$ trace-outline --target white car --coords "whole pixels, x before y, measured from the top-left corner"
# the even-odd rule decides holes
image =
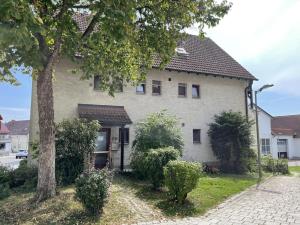
[[[26,150],[19,150],[18,154],[17,152],[16,155],[16,159],[27,158],[28,156],[28,151]]]

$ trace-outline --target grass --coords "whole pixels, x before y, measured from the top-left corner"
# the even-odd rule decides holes
[[[300,166],[290,166],[289,169],[290,173],[295,176],[300,176]]]
[[[64,225],[79,224],[109,225],[112,224],[128,224],[141,221],[148,221],[169,218],[201,215],[209,209],[215,206],[229,197],[244,190],[250,186],[256,183],[256,179],[250,176],[220,175],[214,176],[205,176],[200,179],[197,186],[189,195],[184,205],[177,205],[170,201],[166,190],[158,191],[153,191],[148,183],[139,181],[129,176],[116,176],[110,191],[109,201],[105,206],[100,219],[96,219],[90,216],[85,212],[80,203],[74,200],[74,189],[72,186],[60,189],[60,194],[54,198],[46,201],[38,205],[31,204],[31,199],[34,193],[15,193],[8,198],[0,201],[0,224],[60,224]]]

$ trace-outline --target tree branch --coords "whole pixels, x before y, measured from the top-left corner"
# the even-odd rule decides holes
[[[83,39],[90,35],[93,31],[94,30],[97,23],[98,15],[99,17],[99,12],[95,14],[87,28],[84,32],[81,38]]]

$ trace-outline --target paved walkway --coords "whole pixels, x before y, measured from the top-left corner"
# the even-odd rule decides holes
[[[211,210],[203,216],[198,218],[188,218],[179,220],[167,221],[156,221],[144,223],[140,223],[137,225],[216,225],[214,224],[223,225],[248,225],[252,224],[275,225],[300,225],[300,178],[294,177],[277,176],[268,180],[257,189],[254,187],[242,193],[227,200],[216,208]]]

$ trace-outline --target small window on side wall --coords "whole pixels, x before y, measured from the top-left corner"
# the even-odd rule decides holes
[[[95,75],[94,78],[94,90],[101,90],[101,77],[99,75]]]
[[[201,143],[201,130],[199,129],[193,129],[193,143]]]
[[[186,97],[187,95],[187,84],[185,83],[179,83],[178,86],[178,96],[181,97]]]
[[[137,86],[136,87],[136,93],[139,94],[145,94],[146,92],[146,83],[141,83]]]
[[[124,130],[124,144],[129,144],[129,128],[123,128]],[[119,143],[121,143],[121,128],[119,128]]]
[[[193,83],[192,88],[192,98],[200,98],[200,86],[198,85],[194,85]]]
[[[119,93],[117,92],[123,92],[123,81],[115,81],[115,83],[113,84],[115,88],[115,92]]]
[[[152,81],[152,94],[155,95],[161,95],[161,81],[153,80]]]

